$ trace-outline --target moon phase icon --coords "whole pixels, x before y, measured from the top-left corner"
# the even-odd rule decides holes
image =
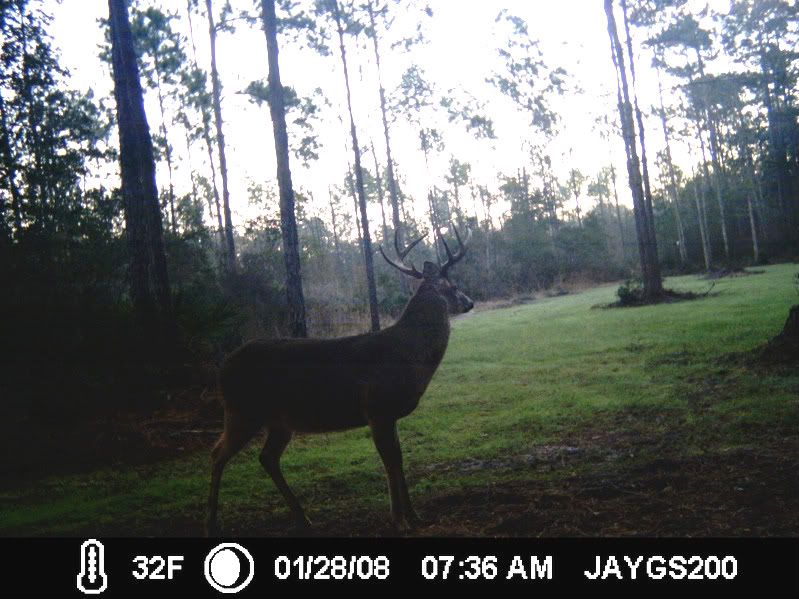
[[[242,546],[236,543],[221,543],[213,548],[206,556],[204,564],[204,572],[206,579],[211,586],[222,593],[237,593],[247,586],[251,581],[254,575],[254,561],[250,553]]]

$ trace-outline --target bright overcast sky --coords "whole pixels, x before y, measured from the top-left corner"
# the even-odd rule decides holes
[[[557,174],[564,183],[570,167],[592,176],[612,159],[620,176],[620,197],[627,204],[623,147],[620,138],[604,143],[593,129],[595,117],[615,112],[615,79],[611,62],[603,3],[599,0],[429,0],[434,15],[423,27],[429,43],[407,54],[391,53],[384,47],[383,81],[389,93],[397,86],[402,72],[413,62],[421,66],[438,92],[460,87],[487,104],[487,113],[494,121],[498,139],[476,141],[459,126],[444,130],[445,150],[431,161],[428,175],[418,143],[409,126],[401,122],[392,127],[392,145],[406,189],[418,200],[423,200],[428,182],[444,187],[443,176],[450,155],[472,164],[474,179],[495,189],[497,172],[512,174],[528,163],[521,146],[527,131],[525,117],[485,81],[497,64],[496,48],[501,44],[494,20],[501,8],[526,19],[532,37],[539,39],[547,65],[564,67],[584,93],[565,95],[553,106],[562,117],[561,134],[548,148]],[[223,107],[231,184],[231,200],[237,225],[253,214],[246,200],[248,182],[275,185],[274,147],[268,108],[253,106],[241,92],[251,80],[266,78],[266,45],[262,31],[241,25],[234,34],[220,34],[217,47],[218,62],[224,88]],[[306,169],[294,160],[292,166],[295,187],[312,193],[318,202],[327,202],[328,184],[340,184],[352,155],[345,153],[347,131],[336,118],[344,116],[343,85],[338,56],[321,58],[280,39],[282,81],[306,95],[319,86],[333,105],[319,131],[322,147],[319,160]],[[54,17],[52,32],[64,64],[72,73],[74,87],[85,90],[91,87],[98,96],[111,95],[112,83],[108,70],[96,56],[104,35],[96,19],[107,16],[107,2],[100,0],[66,0],[49,6]],[[362,146],[376,145],[381,164],[386,163],[370,47],[357,51],[353,43],[349,48],[356,120]],[[640,102],[644,108],[655,102],[657,85],[646,54],[638,58]],[[208,70],[207,23],[196,15],[193,20],[199,63]],[[663,145],[658,122],[650,118],[647,127],[650,157]],[[146,107],[151,130],[161,122],[154,94],[147,94]],[[177,194],[188,190],[188,168],[184,165],[176,171]],[[185,22],[185,1],[171,0],[158,3],[164,10],[179,12]],[[186,155],[182,132],[169,136],[179,155]],[[252,8],[252,0],[233,0],[234,10]],[[166,168],[158,168],[158,187],[166,186]],[[197,170],[201,154],[199,146],[192,156]],[[366,155],[363,164],[373,170],[373,157]],[[323,204],[319,203],[319,214],[326,220]],[[421,216],[421,204],[417,202],[417,216]]]

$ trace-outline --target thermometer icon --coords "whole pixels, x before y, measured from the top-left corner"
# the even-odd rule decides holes
[[[101,594],[107,587],[107,577],[104,570],[104,547],[102,543],[95,539],[90,539],[81,544],[81,570],[77,577],[77,587],[83,594]]]

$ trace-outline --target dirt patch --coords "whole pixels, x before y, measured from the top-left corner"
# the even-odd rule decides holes
[[[427,466],[425,470],[444,472],[452,471],[464,473],[486,470],[495,470],[506,471],[530,468],[539,469],[550,469],[557,466],[565,466],[567,462],[572,462],[583,455],[585,451],[578,447],[555,445],[544,445],[531,449],[530,453],[499,458],[487,459],[472,458],[453,462],[435,463]]]
[[[738,449],[685,458],[658,458],[613,470],[601,469],[595,472],[558,479],[520,477],[516,480],[469,487],[416,500],[416,506],[426,524],[405,536],[554,537],[565,536],[796,536],[799,532],[799,439],[781,439],[768,447]],[[401,535],[389,522],[387,511],[359,510],[345,515],[323,507],[309,505],[309,514],[314,522],[313,528],[301,536],[343,537],[356,536],[377,537]],[[296,536],[286,511],[276,514],[265,512],[240,514],[224,533],[235,536]],[[199,520],[192,523],[184,522],[163,523],[170,534],[196,534],[199,529]],[[164,534],[164,527],[158,526],[156,534]],[[527,461],[519,455],[518,463]]]

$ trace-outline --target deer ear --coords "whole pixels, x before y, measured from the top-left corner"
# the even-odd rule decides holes
[[[440,275],[440,269],[438,265],[429,261],[425,261],[423,267],[423,276],[426,280],[438,278]]]

